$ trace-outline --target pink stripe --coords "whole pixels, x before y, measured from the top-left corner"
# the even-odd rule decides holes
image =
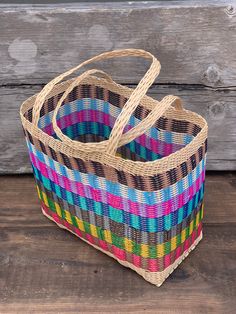
[[[181,255],[181,247],[178,247],[176,250],[176,256],[175,254],[176,258],[176,259],[180,257]]]
[[[132,262],[136,267],[141,268],[141,256],[136,255],[132,254]],[[155,261],[154,264],[156,264]]]
[[[147,258],[147,263],[148,263],[147,267],[150,272],[156,272],[160,271],[160,260],[164,265],[164,269],[171,265],[173,262],[187,251],[197,238],[199,237],[202,230],[202,223],[200,222],[198,226],[184,242],[183,244],[176,248],[176,250],[166,255],[161,258]],[[114,255],[119,259],[125,261],[127,260],[126,251],[122,249],[116,247],[112,244],[110,251],[106,241],[96,238],[89,234],[86,233],[86,236],[84,237],[79,229],[74,226],[63,219],[61,219],[58,215],[54,213],[42,202],[41,203],[44,211],[53,218],[53,220],[60,224],[64,225],[66,228],[76,233],[79,237],[84,238],[91,243],[96,245],[97,241],[95,239],[99,240],[99,245],[104,251],[110,252]],[[132,253],[128,253],[132,258],[132,264],[141,269],[141,256],[136,255]],[[174,261],[173,259],[173,252],[174,254]]]
[[[112,253],[119,259],[125,261],[126,259],[126,251],[119,248],[113,245],[112,246]]]
[[[109,115],[102,112],[103,120],[104,124],[108,126],[113,126],[115,121],[115,119],[111,119],[113,118]]]
[[[89,110],[80,110],[82,111],[72,113],[68,115],[62,117],[57,120],[57,123],[60,128],[63,129],[74,124],[84,122],[95,122],[102,123],[108,126],[113,126],[116,119],[112,116],[105,113],[99,111]],[[186,145],[182,144],[168,143],[158,140],[149,137],[150,140],[148,142],[146,141],[147,135],[144,134],[137,138],[136,137],[136,142],[141,144],[141,145],[150,149],[154,152],[163,156],[166,156],[184,147]],[[45,127],[41,130],[50,135],[55,134],[51,123]],[[133,127],[129,125],[125,129],[124,133]],[[101,120],[100,113],[103,115]]]
[[[148,137],[144,134],[140,135],[142,136],[139,136],[138,140],[139,138],[139,142],[142,146],[147,147],[146,142],[146,137]]]
[[[168,265],[167,268],[170,264],[171,266],[171,255],[169,254],[167,255],[165,255],[164,258],[164,265]],[[156,266],[155,263],[153,268],[149,268],[151,272],[152,271],[156,271],[154,270],[158,271],[157,268],[154,267]],[[179,249],[181,252],[181,246],[176,249]],[[174,258],[177,259],[177,257]]]
[[[82,238],[82,233],[78,228],[74,228],[74,232],[80,237]]]
[[[108,245],[107,242],[103,241],[104,240],[99,239],[99,246],[104,250],[109,251]]]
[[[92,199],[95,194],[96,196],[96,201],[105,203],[117,209],[126,211],[135,215],[145,217],[151,218],[155,218],[170,214],[186,204],[189,200],[193,198],[194,194],[198,191],[201,185],[204,181],[205,175],[205,171],[203,170],[199,177],[193,184],[191,187],[186,189],[183,193],[176,196],[167,201],[156,203],[155,205],[151,205],[140,203],[134,202],[128,199],[117,196],[103,190],[94,189],[90,186],[82,184],[83,183],[73,181],[68,178],[57,173],[52,169],[48,166],[40,161],[34,154],[30,153],[30,157],[33,165],[40,171],[43,176],[49,179],[61,187],[82,197],[86,197]]]
[[[86,240],[92,244],[95,244],[93,236],[89,234],[86,234]]]

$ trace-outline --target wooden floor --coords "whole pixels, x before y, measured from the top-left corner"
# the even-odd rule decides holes
[[[185,261],[178,268],[160,288],[154,286],[146,282],[134,272],[121,266],[117,262],[91,247],[68,232],[59,228],[41,214],[39,203],[37,199],[33,178],[29,176],[22,176],[0,177],[0,313],[128,313],[236,313],[236,174],[226,173],[222,174],[207,174],[204,227],[204,239]]]

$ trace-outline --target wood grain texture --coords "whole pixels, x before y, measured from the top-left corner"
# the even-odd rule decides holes
[[[204,227],[204,239],[185,261],[178,268],[170,277],[160,289],[146,282],[132,271],[123,267],[112,259],[97,251],[66,231],[58,228],[55,224],[45,218],[41,213],[34,186],[33,180],[31,176],[0,177],[0,313],[143,313],[218,313],[235,313],[236,273],[236,174],[229,174],[220,175],[207,174]]]
[[[165,95],[170,94],[178,95],[183,99],[185,107],[201,114],[207,119],[209,126],[209,148],[207,168],[211,170],[236,170],[236,112],[235,107],[236,89],[224,90],[225,89],[216,90],[209,88],[195,87],[187,85],[183,86],[173,85],[155,85],[150,89],[149,94],[156,99],[161,100]],[[31,172],[31,167],[29,162],[28,155],[20,121],[19,112],[20,104],[27,98],[31,96],[40,90],[42,86],[37,86],[23,85],[25,86],[10,88],[8,87],[0,88],[0,114],[1,118],[0,123],[0,146],[4,153],[0,153],[0,173],[26,173]]]
[[[1,42],[0,49],[2,66],[0,70],[0,84],[9,84],[30,83],[39,84],[44,83],[58,74],[88,58],[102,52],[113,49],[128,48],[142,48],[151,52],[160,60],[162,67],[159,83],[204,84],[210,86],[234,86],[236,77],[236,64],[235,60],[236,40],[235,26],[236,28],[235,9],[232,1],[205,1],[175,1],[108,3],[104,4],[98,3],[91,4],[87,3],[54,5],[0,5],[0,12]],[[110,72],[115,79],[124,83],[134,83],[140,79],[148,63],[132,58],[123,58],[106,62],[104,69]]]
[[[236,43],[236,1],[221,0],[217,1],[157,1],[113,3],[92,3],[18,5],[0,4],[0,54],[1,58],[0,77],[0,146],[3,150],[0,154],[0,173],[27,173],[31,171],[19,119],[19,106],[25,99],[41,89],[41,86],[60,73],[96,54],[108,50],[124,48],[142,48],[148,50],[160,59],[162,68],[158,82],[149,93],[158,99],[165,95],[172,93],[183,97],[187,108],[200,113],[207,118],[209,125],[209,143],[208,170],[236,170],[236,112],[235,95],[236,63],[235,59]],[[122,58],[95,65],[111,74],[116,81],[126,84],[136,84],[147,69],[147,63],[135,58]]]

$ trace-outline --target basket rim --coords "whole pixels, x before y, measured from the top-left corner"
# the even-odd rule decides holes
[[[120,171],[124,171],[134,175],[150,176],[163,173],[178,166],[192,156],[207,139],[208,128],[206,120],[203,117],[196,113],[185,109],[180,111],[172,107],[165,112],[164,117],[195,123],[201,128],[201,131],[195,136],[193,140],[184,147],[177,151],[169,155],[153,161],[136,161],[125,159],[119,156],[115,156],[104,152],[89,153],[73,149],[61,141],[50,136],[37,127],[31,122],[25,118],[24,114],[33,107],[36,98],[38,94],[35,94],[24,101],[20,108],[20,115],[23,127],[44,144],[49,146],[53,149],[71,157],[79,158],[85,161],[94,161],[114,168]],[[109,82],[105,79],[91,76],[84,79],[80,84],[88,84],[107,89],[113,92],[128,98],[133,89],[116,83]],[[74,78],[57,84],[49,94],[46,99],[48,99],[67,89],[68,87],[76,78]],[[143,100],[141,101],[140,105],[150,110],[160,102],[148,96],[144,96]]]

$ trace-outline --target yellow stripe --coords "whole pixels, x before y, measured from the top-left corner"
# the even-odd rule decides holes
[[[196,216],[196,225],[197,227],[199,223],[200,213],[199,211]]]
[[[66,211],[64,211],[65,215],[65,217],[68,223],[69,222],[71,225],[72,223],[72,221],[70,212]]]
[[[181,236],[181,243],[183,243],[185,241],[186,237],[186,229],[184,229],[183,231],[182,229]]]
[[[190,235],[193,231],[193,224],[194,226],[193,221],[191,221],[190,226],[190,231],[189,229]]]
[[[55,202],[54,201],[55,208],[57,213],[59,217],[62,217],[61,210],[60,206]]]
[[[112,240],[111,233],[109,230],[104,230],[103,233],[104,233],[104,237],[105,241],[106,241],[111,244],[112,244]]]
[[[167,253],[164,251],[165,245],[165,243],[164,243],[156,245],[157,254],[157,258],[162,257]],[[149,257],[149,245],[145,244],[140,244],[141,250],[140,255],[143,257]],[[124,242],[125,250],[129,252],[132,252],[133,245],[133,241],[127,238],[124,238]],[[110,231],[111,230],[103,230],[104,240],[109,243],[112,244],[112,235]],[[98,238],[98,232],[96,226],[92,224],[89,224],[92,236]],[[171,251],[175,250],[177,246],[177,236],[176,236],[171,239],[170,243],[171,247]],[[83,221],[79,219],[79,218],[75,216],[75,217],[78,227],[81,231],[85,232]],[[72,221],[70,212],[66,210],[63,210],[65,214],[65,220],[71,224],[72,224]],[[186,239],[186,229],[183,229],[180,235],[181,237],[181,243],[183,243]],[[56,210],[59,216],[61,217],[61,209],[58,203],[54,202]],[[44,201],[47,207],[49,207],[47,198],[45,193],[41,192],[43,197],[43,201]],[[190,230],[189,234],[193,233],[193,221],[191,221],[190,226]],[[196,227],[199,223],[200,213],[199,211],[196,217],[197,220]]]
[[[41,200],[40,190],[38,186],[39,185],[36,185],[37,193],[40,200]]]
[[[149,257],[149,246],[146,244],[142,244],[140,245],[141,247],[141,256],[144,257]]]
[[[76,221],[78,226],[78,229],[82,230],[80,231],[85,231],[83,222],[77,217],[75,216]]]
[[[95,226],[91,224],[90,223],[90,227],[91,235],[97,238],[98,238],[97,230],[96,226]]]
[[[49,206],[49,205],[47,197],[45,193],[43,192],[42,191],[43,201],[48,208]]]
[[[172,237],[171,244],[171,251],[175,250],[177,246],[177,239],[176,235],[173,239]]]
[[[157,245],[156,249],[157,251],[157,258],[162,257],[165,255],[166,255],[164,248],[165,248],[163,244],[159,244],[161,245]]]
[[[126,238],[124,238],[124,242],[125,250],[129,252],[132,252],[133,245],[131,240]]]

